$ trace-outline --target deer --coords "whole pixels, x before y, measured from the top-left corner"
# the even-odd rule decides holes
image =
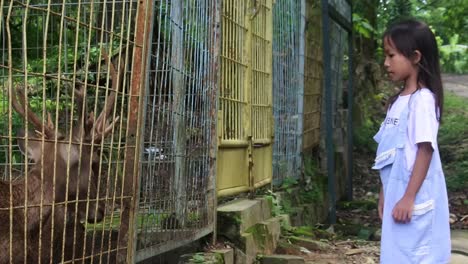
[[[12,88],[12,106],[19,115],[33,125],[36,131],[26,132],[21,130],[17,133],[18,145],[22,153],[31,160],[32,164],[22,179],[13,181],[0,181],[0,240],[0,263],[19,263],[58,262],[61,256],[55,256],[62,248],[62,240],[65,230],[73,236],[80,237],[84,234],[85,230],[81,224],[81,220],[91,223],[99,222],[103,219],[105,212],[105,202],[99,199],[97,186],[99,179],[98,171],[99,161],[99,147],[101,142],[113,129],[119,118],[110,119],[119,86],[118,75],[114,66],[109,60],[107,54],[102,54],[109,66],[112,82],[112,90],[109,95],[107,102],[99,116],[95,118],[93,111],[87,115],[84,85],[80,83],[74,89],[77,104],[78,122],[71,130],[71,140],[56,129],[48,112],[47,117],[47,123],[34,114],[26,99],[26,94],[22,89]],[[65,251],[74,244],[66,242]],[[76,215],[78,222],[74,221]]]

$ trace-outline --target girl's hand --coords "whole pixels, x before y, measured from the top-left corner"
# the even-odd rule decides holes
[[[414,203],[414,198],[413,198],[409,196],[405,195],[395,206],[392,212],[392,215],[393,219],[397,222],[403,223],[407,223],[411,221]]]
[[[381,220],[383,219],[384,200],[383,189],[384,188],[381,188],[379,196],[378,209],[378,213]]]

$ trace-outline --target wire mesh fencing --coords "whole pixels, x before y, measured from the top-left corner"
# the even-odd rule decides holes
[[[136,148],[136,142],[129,133],[133,117],[129,114],[135,106],[131,104],[131,67],[136,63],[132,58],[137,48],[135,42],[137,1],[50,1],[1,1],[0,33],[1,45],[0,56],[0,213],[0,237],[1,263],[51,263],[81,261],[113,263],[126,261],[127,254],[132,251],[132,240],[128,239],[128,228],[122,229],[124,218],[129,219],[131,214],[130,206],[134,198],[125,186],[133,185],[132,176],[125,171],[134,161],[127,150]],[[117,253],[123,255],[117,259]]]
[[[303,1],[296,1],[280,0],[275,3],[273,13],[273,86],[275,140],[273,154],[273,178],[275,184],[281,184],[286,177],[298,178],[300,175],[302,164],[301,160],[303,129],[304,63],[304,39],[305,7]]]
[[[217,40],[215,32],[217,5],[216,1],[198,1],[173,0],[155,2],[150,49],[149,86],[146,98],[145,125],[143,140],[140,199],[138,211],[138,224],[137,260],[141,260],[176,247],[212,232],[214,227],[213,222],[214,201],[215,197],[213,152],[215,148],[217,111],[216,106],[217,87],[216,82],[217,65],[216,58]]]

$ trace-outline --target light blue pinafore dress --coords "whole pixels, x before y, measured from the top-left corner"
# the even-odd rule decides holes
[[[379,143],[375,162],[373,169],[380,170],[380,175],[383,186],[384,198],[384,208],[382,226],[381,249],[380,263],[385,264],[444,264],[449,262],[451,249],[447,192],[438,149],[434,149],[430,166],[426,177],[416,196],[411,223],[396,223],[391,215],[395,205],[404,196],[411,174],[407,168],[404,148],[407,137],[407,128],[410,99],[408,104],[401,113],[399,123],[393,127],[381,128],[374,138]]]

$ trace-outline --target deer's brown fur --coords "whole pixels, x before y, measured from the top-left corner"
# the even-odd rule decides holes
[[[78,108],[78,124],[73,128],[71,141],[57,132],[49,115],[48,122],[42,122],[31,110],[27,102],[25,94],[22,90],[16,88],[16,94],[11,95],[13,108],[22,116],[34,125],[36,132],[30,132],[25,136],[23,131],[18,134],[18,145],[27,158],[32,160],[29,171],[20,179],[13,182],[0,181],[0,263],[23,263],[27,254],[27,263],[50,262],[58,262],[61,258],[61,248],[66,247],[65,260],[71,257],[69,252],[72,246],[79,250],[79,245],[73,245],[73,236],[78,237],[77,244],[85,231],[80,221],[99,222],[104,216],[104,201],[95,201],[98,196],[97,184],[99,180],[97,173],[93,168],[98,165],[99,159],[98,145],[101,140],[111,131],[116,121],[110,122],[110,116],[118,88],[117,74],[111,62],[110,67],[113,81],[112,88],[108,101],[103,112],[94,120],[94,113],[86,114],[86,93],[80,84],[75,92]],[[61,245],[65,233],[66,246]],[[104,55],[105,60],[109,63],[108,57]]]

